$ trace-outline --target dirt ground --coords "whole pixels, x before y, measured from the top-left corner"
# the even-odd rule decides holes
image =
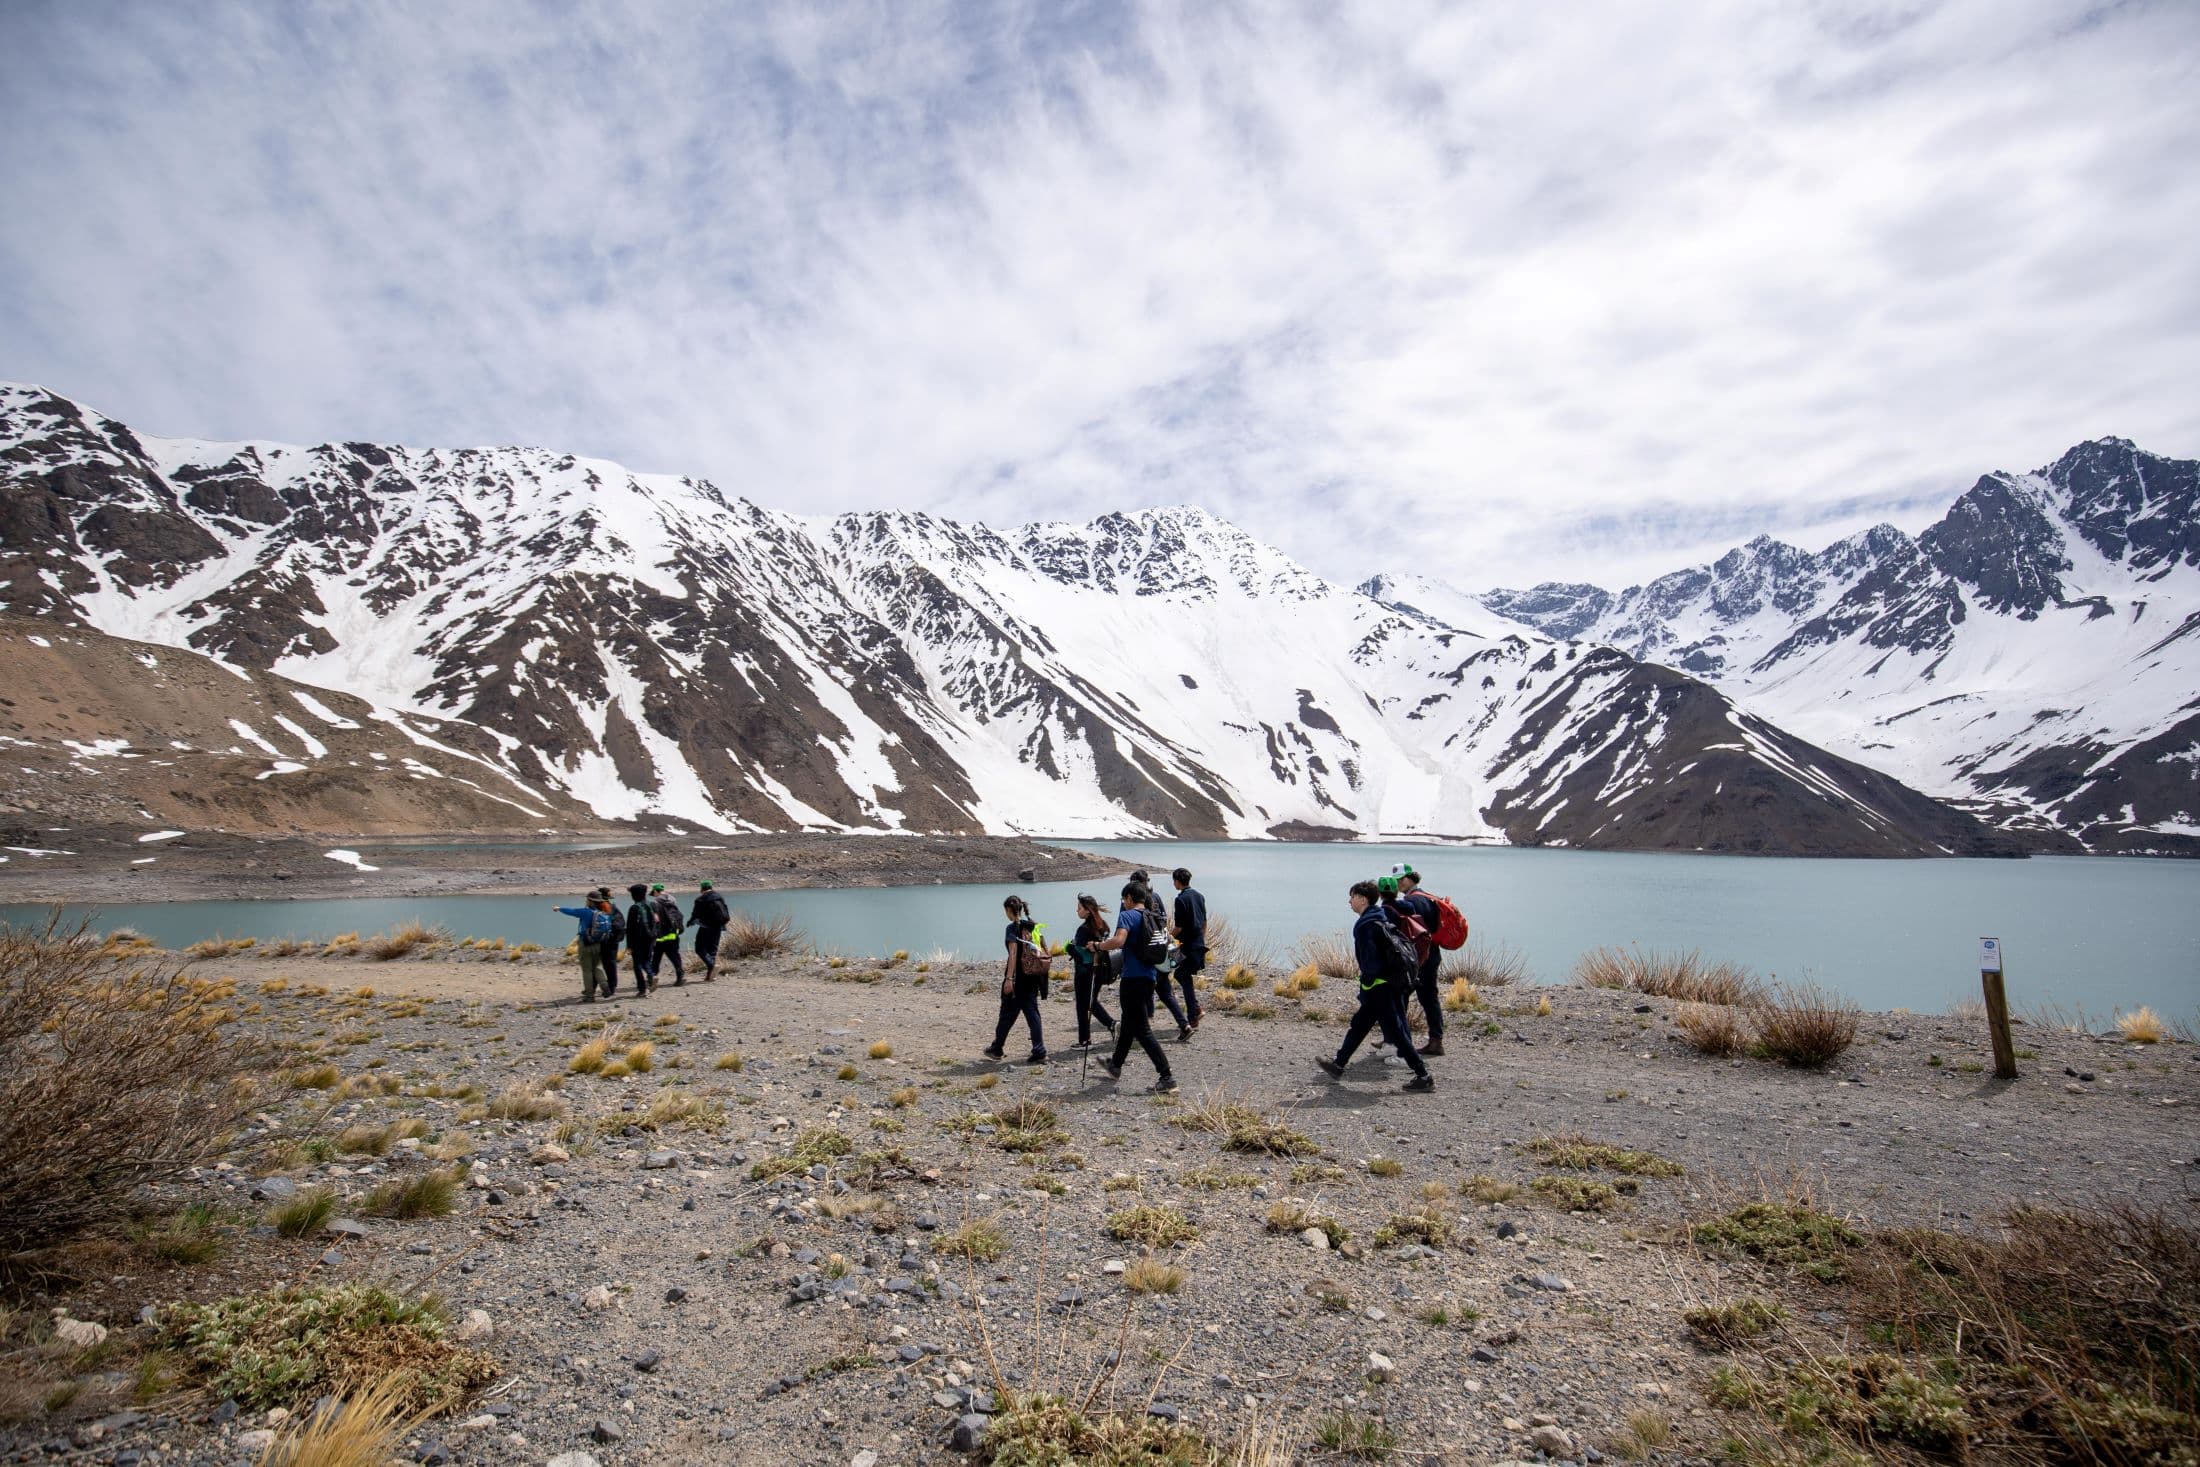
[[[351,1089],[277,1091],[235,1169],[206,1171],[172,1200],[213,1202],[239,1221],[225,1265],[206,1271],[123,1268],[54,1301],[128,1335],[143,1307],[274,1280],[370,1278],[439,1291],[455,1317],[485,1310],[503,1376],[483,1397],[412,1435],[416,1457],[472,1463],[802,1463],[947,1463],[956,1425],[1004,1389],[1059,1389],[1136,1415],[1150,1409],[1224,1442],[1257,1416],[1299,1436],[1303,1461],[1330,1461],[1315,1433],[1341,1422],[1379,1422],[1392,1460],[1471,1464],[1537,1459],[1536,1429],[1563,1433],[1566,1458],[1709,1462],[1727,1431],[1682,1310],[1775,1287],[1758,1263],[1691,1247],[1681,1225],[1750,1199],[1801,1192],[1858,1224],[1982,1228],[2013,1204],[2193,1203],[2200,1050],[2024,1027],[2021,1079],[1991,1081],[1983,1033],[1957,1018],[1868,1015],[1854,1048],[1823,1073],[1699,1055],[1676,1033],[1669,1001],[1591,989],[1486,990],[1483,1006],[1453,1014],[1433,1094],[1401,1093],[1402,1068],[1363,1052],[1341,1083],[1312,1064],[1338,1044],[1350,983],[1279,997],[1270,974],[1235,994],[1203,979],[1210,1013],[1192,1040],[1165,1046],[1183,1089],[1155,1096],[1138,1053],[1118,1083],[1079,1047],[1065,983],[1042,1008],[1050,1059],[1040,1066],[987,1061],[998,981],[990,968],[776,956],[730,966],[717,981],[580,1005],[573,968],[555,955],[448,949],[422,958],[222,958],[196,971],[234,978],[242,1019],[339,1067]],[[250,1191],[270,1177],[347,1195],[433,1165],[404,1143],[387,1158],[313,1157],[312,1138],[408,1115],[468,1144],[469,1189],[452,1217],[365,1224],[363,1237],[287,1241],[257,1229]],[[265,1419],[201,1395],[135,1407],[97,1390],[15,1428],[8,1459],[234,1463]],[[1575,1133],[1676,1162],[1679,1175],[1631,1177],[1544,1165],[1529,1143]],[[1227,1098],[1303,1136],[1307,1155],[1241,1154],[1183,1119]],[[1151,1249],[1110,1235],[1110,1218],[1138,1206],[1174,1208],[1193,1234]],[[563,1113],[528,1122],[480,1116],[477,1097],[549,1082]],[[1292,1197],[1348,1234],[1342,1250],[1268,1227],[1275,1204]],[[617,1077],[568,1072],[580,1044],[603,1038],[614,1061],[649,1039],[650,1069]],[[848,1149],[774,1181],[755,1174],[803,1138],[835,1133]],[[1548,1176],[1622,1185],[1605,1210],[1574,1210],[1534,1186]],[[971,1221],[997,1226],[1004,1251],[983,1264],[950,1254],[943,1241]],[[1175,1293],[1133,1294],[1123,1280],[1146,1252],[1183,1275]],[[1793,1331],[1841,1332],[1831,1301],[1796,1313]],[[1629,1435],[1644,1412],[1671,1431],[1654,1450]],[[700,1103],[688,1121],[651,1119],[668,1096]],[[1394,1231],[1417,1214],[1435,1220],[1423,1238]]]

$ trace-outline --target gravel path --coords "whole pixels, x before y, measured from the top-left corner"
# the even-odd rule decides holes
[[[1866,1224],[1976,1225],[2012,1204],[2193,1199],[2200,1051],[2022,1028],[2024,1078],[2003,1086],[1965,1067],[1987,1062],[1982,1031],[1941,1016],[1873,1015],[1842,1064],[1822,1074],[1698,1056],[1676,1036],[1666,1001],[1585,989],[1489,990],[1490,1009],[1457,1017],[1433,1095],[1400,1094],[1401,1068],[1370,1058],[1333,1084],[1311,1062],[1335,1046],[1349,985],[1332,982],[1300,1002],[1251,991],[1272,1017],[1213,1014],[1190,1044],[1169,1046],[1184,1090],[1155,1098],[1142,1057],[1116,1085],[1077,1052],[1067,999],[1044,1007],[1055,1059],[1037,1068],[981,1060],[994,1010],[990,970],[760,959],[719,980],[584,1008],[568,999],[568,969],[545,955],[525,961],[247,959],[216,964],[292,1038],[320,1037],[344,1072],[486,1091],[563,1074],[577,1044],[611,1029],[613,1058],[644,1036],[657,1045],[650,1073],[563,1079],[564,1119],[460,1122],[464,1100],[402,1095],[342,1100],[314,1131],[411,1114],[472,1139],[472,1184],[454,1217],[370,1224],[353,1242],[248,1240],[269,1275],[432,1280],[458,1317],[485,1310],[506,1375],[481,1404],[413,1439],[431,1461],[756,1463],[949,1462],[956,1425],[1002,1381],[1163,1412],[1225,1441],[1257,1410],[1307,1428],[1325,1412],[1382,1418],[1406,1459],[1479,1464],[1536,1456],[1533,1431],[1566,1433],[1578,1460],[1613,1451],[1628,1412],[1655,1407],[1676,1423],[1661,1461],[1707,1460],[1721,1435],[1680,1311],[1751,1287],[1753,1271],[1679,1242],[1678,1223],[1793,1186]],[[1460,1195],[1465,1178],[1620,1177],[1542,1167],[1523,1143],[1570,1132],[1671,1158],[1685,1174],[1643,1178],[1613,1211],[1567,1213],[1530,1190],[1493,1204]],[[86,1442],[94,1461],[161,1443],[168,1462],[236,1462],[253,1417],[202,1425],[212,1401]],[[1184,1275],[1175,1295],[1131,1295],[1120,1273],[1146,1250],[1106,1235],[1108,1216],[1137,1205],[1176,1208],[1197,1238],[1153,1252]],[[1174,1121],[1221,1097],[1279,1120],[1320,1148],[1318,1158],[1245,1155]],[[71,1309],[116,1325],[193,1286],[184,1274],[95,1285]],[[287,1180],[351,1190],[432,1164],[402,1149],[385,1162],[298,1165]],[[1270,1208],[1291,1197],[1350,1232],[1342,1253],[1266,1227]],[[852,1153],[772,1182],[751,1172],[825,1130],[845,1137]],[[983,1265],[943,1254],[941,1240],[970,1220],[996,1224],[1006,1251]],[[1383,1245],[1377,1230],[1425,1201],[1449,1238]],[[268,1138],[296,1137],[328,1098],[297,1091],[271,1111]],[[650,1105],[669,1095],[706,1102],[707,1124],[644,1128]],[[183,1196],[243,1204],[259,1173],[208,1174]],[[1052,1108],[1037,1131],[1004,1128],[1002,1114],[1022,1102]],[[50,1437],[19,1436],[15,1457],[28,1461]]]

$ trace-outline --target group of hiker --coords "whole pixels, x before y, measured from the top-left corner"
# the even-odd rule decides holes
[[[701,982],[714,982],[722,935],[730,920],[728,904],[709,879],[700,880],[692,910],[685,916],[664,883],[633,883],[626,888],[631,901],[622,918],[615,908],[610,886],[600,886],[588,894],[582,907],[555,906],[552,910],[577,919],[576,954],[581,977],[582,1003],[611,997],[616,990],[622,941],[631,960],[633,993],[638,999],[656,991],[662,969],[669,963],[674,975],[674,986],[686,986],[686,972],[681,943],[686,929],[695,930],[693,951],[701,969]]]
[[[1119,1079],[1133,1045],[1143,1050],[1157,1073],[1152,1089],[1164,1092],[1178,1088],[1167,1053],[1152,1032],[1157,1001],[1175,1018],[1178,1043],[1188,1042],[1200,1025],[1202,1010],[1195,980],[1206,965],[1208,912],[1187,868],[1173,871],[1174,903],[1165,910],[1145,871],[1133,872],[1122,888],[1112,927],[1096,897],[1076,897],[1078,923],[1064,949],[1072,964],[1078,1046],[1090,1047],[1094,1020],[1113,1035],[1113,1050],[1102,1066],[1111,1079]],[[1384,877],[1352,884],[1347,898],[1354,915],[1353,946],[1359,981],[1359,1004],[1336,1055],[1316,1060],[1326,1074],[1340,1079],[1359,1046],[1376,1030],[1413,1073],[1406,1090],[1430,1090],[1435,1083],[1426,1059],[1443,1057],[1444,1020],[1438,976],[1444,951],[1465,944],[1467,923],[1450,900],[1421,891],[1419,872],[1402,862]],[[985,1056],[1004,1059],[1008,1038],[1019,1018],[1028,1029],[1031,1064],[1047,1060],[1040,1005],[1051,973],[1052,954],[1023,897],[1006,897],[1005,962],[995,1034]],[[1409,1005],[1419,1003],[1428,1041],[1416,1048],[1409,1028]],[[1120,1021],[1107,1011],[1101,990],[1119,981]]]

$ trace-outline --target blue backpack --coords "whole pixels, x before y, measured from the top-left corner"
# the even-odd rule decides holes
[[[580,939],[586,945],[599,945],[610,939],[613,934],[613,920],[610,914],[588,907],[582,920]]]

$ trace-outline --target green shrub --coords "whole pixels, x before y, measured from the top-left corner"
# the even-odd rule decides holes
[[[307,1405],[323,1394],[346,1395],[400,1371],[410,1377],[409,1401],[418,1408],[446,1409],[470,1390],[494,1378],[497,1366],[488,1357],[443,1341],[445,1324],[439,1300],[406,1298],[372,1283],[289,1286],[195,1305],[173,1305],[162,1316],[163,1342],[183,1359],[213,1397],[232,1397],[253,1409]]]

